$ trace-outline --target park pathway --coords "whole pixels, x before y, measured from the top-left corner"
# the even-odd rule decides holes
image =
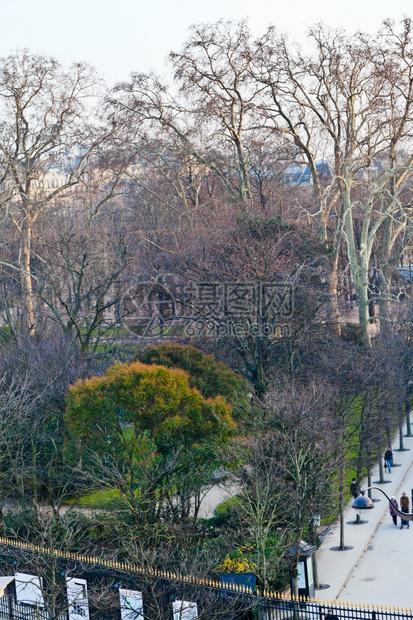
[[[317,553],[317,559],[320,585],[328,585],[329,587],[316,590],[316,599],[321,600],[333,600],[413,608],[413,522],[408,530],[395,528],[388,511],[388,501],[379,491],[372,490],[375,508],[362,514],[362,524],[355,524],[355,511],[351,508],[352,500],[347,506],[345,512],[345,546],[351,547],[344,551],[338,551],[339,541],[339,524],[335,523],[325,536]],[[374,485],[380,487],[390,497],[395,494],[398,502],[403,491],[411,498],[413,487],[413,437],[404,437],[404,451],[393,450],[395,466],[390,474],[386,471],[384,484],[378,484],[379,476],[378,465],[374,471],[372,478]]]

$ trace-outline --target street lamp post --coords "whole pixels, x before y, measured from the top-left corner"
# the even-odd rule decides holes
[[[391,504],[391,500],[385,492],[380,488],[375,486],[371,486],[361,491],[361,495],[355,499],[351,507],[357,510],[366,510],[374,508],[374,504],[370,498],[364,494],[366,490],[370,489],[380,491],[387,499]],[[413,521],[413,513],[405,513],[401,511],[392,504],[394,512],[402,519],[406,521]]]
[[[356,519],[355,523],[358,524],[362,523],[360,516],[361,516],[361,510],[365,510],[374,508],[374,505],[369,494],[367,497],[365,494],[365,490],[361,489],[360,494],[355,500],[351,506],[356,510]],[[366,488],[370,489],[373,487],[368,487]]]

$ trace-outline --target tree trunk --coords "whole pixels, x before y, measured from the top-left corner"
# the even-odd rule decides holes
[[[22,326],[23,333],[31,336],[35,336],[35,323],[33,303],[33,288],[31,270],[31,237],[32,231],[29,217],[28,214],[22,228],[20,241],[21,245],[21,258],[22,268],[21,281],[23,305]]]
[[[236,146],[240,171],[240,197],[243,202],[248,202],[252,201],[252,194],[249,175],[247,165],[241,143],[237,140]]]
[[[383,457],[382,446],[379,446],[379,483],[382,484],[384,483],[384,479],[383,462]]]
[[[32,479],[33,491],[33,501],[36,513],[38,506],[38,492],[37,469],[37,448],[32,435],[31,440],[32,455],[33,469],[33,475]]]
[[[380,325],[380,330],[382,333],[386,333],[390,330],[391,318],[392,310],[391,312],[392,305],[391,300],[387,299],[380,299],[379,303]]]
[[[388,333],[391,324],[392,316],[391,287],[391,282],[392,268],[390,263],[391,261],[391,233],[393,226],[391,218],[388,218],[383,225],[383,238],[381,246],[381,252],[380,263],[381,267],[379,299],[380,309],[380,330],[384,333]],[[394,184],[394,178],[392,181],[392,188],[393,196],[395,191]],[[395,167],[395,156],[392,162],[392,166]]]
[[[333,328],[337,335],[337,336],[341,336],[341,330],[340,315],[338,305],[338,266],[340,247],[340,240],[334,250],[334,255],[331,275],[330,278],[330,286],[329,284],[330,292],[331,317]]]
[[[369,488],[368,492],[368,496],[371,500],[372,498],[372,491],[370,487],[372,486],[371,466],[370,462],[369,461],[368,467],[367,480],[367,485]]]
[[[314,584],[315,588],[319,588],[320,584],[319,583],[318,564],[316,554],[315,552],[313,555],[313,572]]]
[[[359,278],[363,281],[356,282],[355,286],[358,299],[359,317],[359,322],[362,339],[364,343],[370,347],[371,345],[371,339],[369,327],[369,302],[367,292],[368,287],[367,283],[363,277],[363,279]]]
[[[404,450],[403,435],[403,403],[399,403],[398,417],[399,427],[399,450],[402,451]]]
[[[339,507],[340,517],[340,541],[339,546],[340,550],[344,550],[345,548],[344,527],[344,516],[343,503],[340,497]]]
[[[344,487],[345,467],[344,456],[342,456],[342,462],[340,468],[339,493],[339,509],[340,531],[340,539],[339,550],[345,550],[344,525]]]
[[[359,314],[359,323],[363,342],[369,346],[371,345],[369,326],[369,314],[368,310],[369,304],[368,296],[369,280],[368,276],[369,258],[367,254],[367,247],[364,247],[364,253],[358,251],[356,245],[355,232],[352,211],[353,205],[349,194],[345,193],[343,197],[344,201],[344,232],[347,248],[347,253],[353,280],[358,300]]]
[[[406,391],[406,396],[404,404],[404,407],[406,419],[406,434],[407,438],[412,436],[411,430],[410,415],[410,397],[409,399],[410,391],[408,387]]]
[[[295,599],[298,599],[299,593],[298,584],[297,575],[293,575],[291,579],[291,593],[292,597],[295,597]],[[291,569],[294,570],[294,569],[295,568]]]

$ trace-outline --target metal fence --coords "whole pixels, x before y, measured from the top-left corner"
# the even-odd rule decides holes
[[[327,605],[319,602],[286,600],[269,603],[263,600],[259,606],[262,616],[262,620],[285,620],[289,619],[298,620],[396,620],[405,620],[413,618],[412,609],[406,609],[378,606],[363,604],[358,605],[336,602]]]
[[[412,614],[406,610],[398,609],[367,609],[368,606],[352,607],[342,604],[327,606],[319,603],[286,601],[273,602],[268,605],[268,601],[262,600],[256,600],[254,604],[243,611],[240,607],[236,613],[233,609],[227,616],[223,610],[219,610],[217,617],[221,620],[245,619],[262,620],[407,620],[412,618]],[[8,592],[0,600],[0,620],[55,620],[71,620],[68,610],[52,616],[46,609],[17,603]],[[112,610],[106,615],[99,614],[99,617],[121,618],[120,609]],[[200,617],[207,618],[200,609]],[[139,614],[140,619],[145,620],[148,616],[144,613],[143,619]],[[92,609],[90,616],[92,619],[95,615]],[[213,620],[214,616],[210,616],[207,620]],[[172,610],[169,615],[172,620]]]
[[[62,575],[69,573],[86,579],[92,598],[94,585],[105,582],[109,590],[123,587],[141,590],[143,594],[144,620],[172,620],[171,601],[180,600],[194,601],[198,604],[199,618],[205,620],[289,620],[413,620],[413,609],[384,606],[303,599],[294,599],[279,593],[255,590],[235,584],[222,584],[211,579],[192,576],[175,575],[167,571],[144,571],[139,567],[96,557],[76,555],[7,539],[0,539],[0,574],[10,575],[19,570],[23,572],[26,567],[33,567],[33,557],[40,557],[45,566],[54,562]],[[5,594],[0,600],[0,620],[73,620],[67,608],[67,602],[62,602],[60,613],[51,614],[43,608],[17,603],[14,587],[8,587]],[[92,601],[90,612],[91,620],[107,620],[122,619],[119,603],[105,609],[94,609]],[[158,609],[165,608],[161,615],[151,610],[150,598],[157,601]]]
[[[8,591],[4,596],[0,598],[0,618],[3,620],[50,620],[51,614],[46,610],[42,608],[18,603],[15,601],[11,591]],[[54,617],[56,620],[69,620],[68,612],[57,613]]]

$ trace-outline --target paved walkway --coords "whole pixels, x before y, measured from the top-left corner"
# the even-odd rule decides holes
[[[208,490],[203,497],[199,511],[198,517],[206,519],[214,517],[215,513],[215,510],[220,504],[233,497],[238,493],[238,487],[233,483],[217,483]]]
[[[352,548],[343,552],[331,549],[339,546],[339,527],[338,523],[333,526],[325,537],[317,553],[318,570],[320,584],[328,584],[330,588],[316,589],[316,599],[321,600],[335,600],[343,602],[378,604],[408,608],[413,607],[413,522],[410,523],[410,529],[395,527],[389,514],[387,500],[380,492],[372,490],[372,496],[375,507],[360,516],[367,523],[355,524],[355,511],[351,508],[352,500],[345,509],[345,526],[344,545]],[[393,443],[394,461],[397,466],[392,468],[391,474],[385,471],[386,484],[379,484],[378,465],[372,476],[373,484],[383,489],[390,498],[394,494],[399,504],[400,496],[403,491],[411,498],[413,486],[413,437],[404,437],[404,452],[397,451],[398,440]]]

